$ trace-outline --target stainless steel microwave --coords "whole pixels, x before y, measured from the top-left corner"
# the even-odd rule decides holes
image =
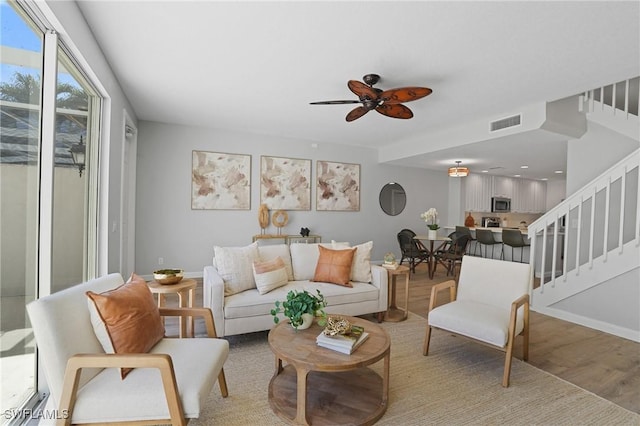
[[[506,213],[511,211],[511,198],[496,197],[492,197],[491,202],[491,212],[500,213]]]

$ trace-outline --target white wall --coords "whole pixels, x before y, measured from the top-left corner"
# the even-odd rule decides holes
[[[289,223],[282,232],[297,235],[301,227],[308,227],[312,233],[321,235],[324,241],[337,240],[358,243],[374,240],[374,247],[372,255],[373,260],[381,260],[385,252],[392,251],[400,256],[396,233],[406,227],[419,232],[427,229],[419,214],[431,207],[437,208],[443,218],[447,217],[448,185],[446,174],[414,168],[407,168],[378,164],[376,150],[338,145],[320,144],[314,149],[311,142],[222,130],[139,121],[138,128],[136,243],[136,272],[145,275],[159,268],[158,257],[164,258],[164,267],[180,267],[190,273],[201,274],[204,266],[211,263],[214,245],[231,246],[243,246],[251,243],[253,235],[261,233],[258,223],[260,155],[312,159],[312,211],[288,211]],[[251,211],[191,210],[191,167],[193,150],[245,154],[251,154]],[[361,206],[359,212],[319,212],[315,210],[316,189],[315,184],[317,159],[361,164]],[[387,182],[396,182],[403,186],[407,195],[407,207],[398,216],[388,216],[380,209],[378,196],[381,189]],[[266,232],[276,233],[272,225]]]
[[[571,195],[624,157],[640,147],[640,142],[588,120],[588,132],[580,138],[568,141],[566,195]]]
[[[566,198],[566,179],[561,179],[559,180],[555,180],[547,181],[546,202],[546,211],[550,210]]]

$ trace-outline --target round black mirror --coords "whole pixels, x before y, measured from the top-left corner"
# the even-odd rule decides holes
[[[406,194],[402,186],[397,183],[392,182],[385,185],[381,190],[379,196],[379,202],[382,209],[386,214],[393,216],[400,214],[404,209],[406,205]]]

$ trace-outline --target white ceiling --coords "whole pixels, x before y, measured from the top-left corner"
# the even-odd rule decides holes
[[[493,120],[517,112],[521,106],[557,100],[600,86],[640,75],[640,2],[548,1],[535,2],[379,1],[220,2],[215,1],[79,1],[80,8],[140,119],[230,129],[297,139],[302,143],[335,143],[381,148],[479,119]],[[453,158],[467,162],[473,171],[495,167],[491,173],[510,175],[521,172],[520,165],[529,164],[522,177],[553,177],[553,170],[566,167],[566,143],[562,137],[540,142],[539,149],[531,149],[524,135],[436,151],[426,143],[421,153],[393,161],[398,164],[444,170]],[[431,96],[406,104],[415,114],[412,120],[397,120],[372,112],[349,124],[344,119],[355,105],[311,106],[310,101],[356,99],[345,84],[351,79],[361,80],[369,72],[383,76],[377,87],[425,86],[434,89]]]

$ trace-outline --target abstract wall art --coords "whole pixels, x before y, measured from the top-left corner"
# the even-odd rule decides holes
[[[251,155],[196,151],[192,151],[192,185],[191,208],[199,210],[250,210],[251,184]]]
[[[317,178],[316,201],[316,210],[321,211],[360,211],[360,164],[355,164],[324,161],[317,161],[317,166],[316,170]]]
[[[311,160],[268,156],[261,156],[260,187],[260,202],[266,204],[270,210],[311,210],[311,168],[312,164]]]

